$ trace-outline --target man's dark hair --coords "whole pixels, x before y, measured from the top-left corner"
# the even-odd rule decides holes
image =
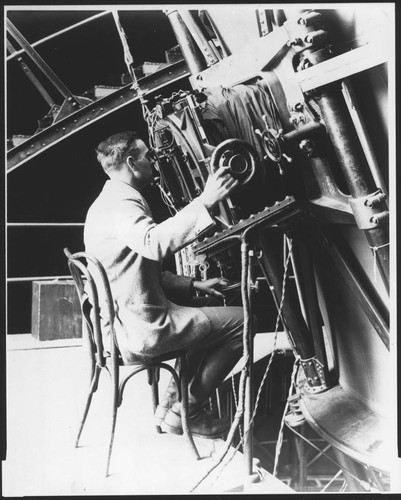
[[[96,149],[97,159],[106,173],[119,170],[128,156],[133,156],[135,160],[138,154],[137,141],[140,139],[135,131],[125,131],[113,135],[101,142]]]

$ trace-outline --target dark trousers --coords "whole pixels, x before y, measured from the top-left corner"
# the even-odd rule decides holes
[[[208,399],[219,385],[231,371],[242,356],[243,352],[243,307],[229,306],[225,307],[219,306],[203,305],[214,303],[213,299],[194,298],[190,306],[201,307],[202,312],[208,317],[211,327],[209,335],[198,341],[194,341],[186,355],[187,367],[189,410],[190,415],[196,412]],[[176,399],[176,389],[172,379],[166,393],[165,398]]]

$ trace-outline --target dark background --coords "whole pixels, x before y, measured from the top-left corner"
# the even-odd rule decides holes
[[[98,143],[113,133],[125,130],[136,130],[147,141],[147,131],[139,104],[135,102],[103,118],[25,163],[7,175],[6,195],[7,222],[83,223],[88,208],[103,186],[106,177],[96,160],[94,150]],[[112,13],[76,28],[34,48],[74,95],[80,95],[96,85],[121,86],[121,75],[127,72],[122,47]],[[61,276],[70,274],[62,251],[66,245],[73,251],[83,250],[82,227],[9,227],[7,233],[7,277]],[[119,17],[127,36],[135,67],[146,61],[165,62],[165,51],[177,44],[167,16],[161,11],[119,11]],[[37,121],[49,112],[49,106],[23,72],[15,59],[7,62],[7,137],[17,134],[32,135],[38,127]],[[34,42],[100,12],[96,11],[29,10],[23,11],[10,10],[7,14],[9,19],[30,43]],[[31,281],[8,283],[8,333],[31,333]],[[155,189],[150,188],[146,194],[157,221],[169,216]],[[168,96],[180,88],[189,88],[189,83],[183,80],[156,93]],[[46,86],[57,104],[61,104],[63,98]],[[174,263],[168,262],[166,267],[171,267]]]

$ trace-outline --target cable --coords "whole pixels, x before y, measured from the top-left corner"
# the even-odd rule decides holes
[[[112,13],[123,48],[124,56],[124,60],[128,70],[133,82],[132,88],[136,91],[140,101],[144,120],[147,122],[147,118],[149,111],[146,105],[147,103],[142,90],[139,85],[135,72],[134,67],[134,63],[132,55],[129,48],[128,41],[127,37],[123,28],[120,21],[118,13],[115,9]]]
[[[248,232],[254,228],[250,227],[244,232],[241,237],[234,235],[230,238],[236,238],[241,239],[242,243],[241,248],[241,287],[244,311],[244,335],[243,339],[244,345],[244,364],[241,373],[239,388],[240,399],[236,414],[233,423],[226,441],[226,446],[221,455],[191,490],[192,493],[222,462],[229,450],[236,430],[239,424],[239,418],[241,418],[244,412],[245,387],[245,383],[248,371],[249,355],[249,332],[248,330],[250,318],[249,313],[250,308],[249,297],[249,262],[248,257],[249,247],[246,238]],[[281,316],[281,310],[284,302],[288,268],[292,249],[291,245],[286,261],[283,277],[282,295],[276,322],[273,351],[261,382],[256,398],[254,410],[248,426],[230,458],[225,462],[216,479],[217,480],[225,468],[232,460],[243,442],[253,423],[257,410],[263,385],[267,377],[276,349],[278,327]]]
[[[287,277],[288,267],[291,255],[292,245],[291,245],[286,261],[283,277],[283,284],[282,288],[283,292],[278,311],[278,314],[275,327],[275,335],[272,354],[271,355],[267,366],[261,381],[258,391],[254,407],[254,410],[249,424],[247,428],[244,432],[244,435],[234,450],[231,457],[224,465],[216,479],[217,480],[220,476],[225,467],[231,462],[234,457],[236,453],[242,445],[244,440],[252,425],[256,415],[263,386],[268,374],[275,354],[277,349],[276,348],[278,332],[278,327],[281,316],[281,312],[284,301],[285,295],[285,286],[287,281]]]
[[[248,307],[248,292],[247,288],[248,282],[248,254],[247,256],[248,244],[246,241],[246,236],[249,230],[249,227],[241,236],[235,235],[229,238],[240,240],[242,242],[241,247],[241,289],[243,302],[244,318],[243,337],[244,349],[244,353],[243,357],[244,361],[240,376],[239,387],[239,404],[226,440],[226,445],[214,464],[210,467],[189,492],[192,492],[220,465],[229,450],[240,421],[244,413],[245,389],[245,385],[248,373],[249,352],[248,347],[248,343],[246,337],[249,336],[250,317]]]
[[[234,380],[234,376],[232,373],[231,378],[232,388],[236,410],[237,410],[238,406],[238,402],[236,392],[235,384]],[[239,432],[241,440],[243,439],[241,426],[239,426]]]

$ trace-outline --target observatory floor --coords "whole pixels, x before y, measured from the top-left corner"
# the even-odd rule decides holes
[[[187,494],[209,468],[224,444],[222,440],[196,440],[202,459],[196,462],[182,437],[168,434],[157,434],[153,425],[151,397],[145,374],[139,374],[131,380],[118,416],[116,433],[109,478],[104,477],[109,412],[106,410],[109,394],[108,380],[101,384],[94,398],[79,449],[73,446],[89,376],[85,369],[85,353],[80,339],[38,342],[29,335],[11,335],[7,340],[7,458],[3,465],[3,496],[138,494]],[[196,489],[196,493],[210,493],[240,491],[246,478],[243,455],[239,452],[223,471],[214,473]],[[292,493],[291,489],[262,468],[258,468],[263,480],[249,486],[248,493]],[[160,386],[161,392],[169,380],[162,375]]]

